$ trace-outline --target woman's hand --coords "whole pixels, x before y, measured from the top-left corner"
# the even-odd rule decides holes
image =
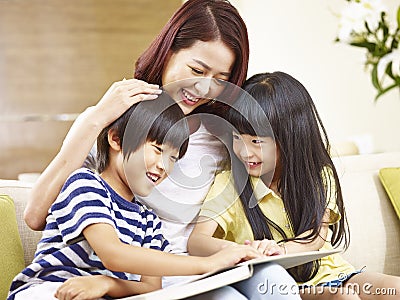
[[[243,244],[248,245],[257,250],[262,254],[269,256],[274,255],[278,255],[287,254],[284,252],[286,252],[284,248],[280,246],[273,240],[263,239],[265,240],[257,240],[253,241],[247,240]]]
[[[96,115],[102,118],[101,123],[106,127],[120,116],[135,103],[145,100],[152,100],[157,98],[162,91],[158,85],[148,83],[144,81],[135,79],[125,79],[121,81],[114,82],[101,99],[93,108]]]
[[[111,278],[101,275],[95,275],[91,276],[80,276],[71,278],[66,281],[59,287],[54,296],[58,299],[63,300],[72,300],[77,299],[82,300],[97,299],[103,297],[108,291]]]

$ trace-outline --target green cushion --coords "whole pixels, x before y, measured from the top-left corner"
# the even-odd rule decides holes
[[[388,195],[399,218],[400,218],[400,168],[384,168],[379,171],[379,177]]]
[[[22,245],[17,226],[16,216],[13,199],[6,195],[0,195],[0,218],[1,222],[0,231],[0,274],[1,278],[0,283],[0,299],[6,299],[12,280],[24,267],[24,255]]]

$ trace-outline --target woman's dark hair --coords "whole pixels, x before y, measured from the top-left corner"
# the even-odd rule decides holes
[[[229,110],[227,119],[240,134],[273,137],[279,151],[278,159],[280,167],[277,185],[278,192],[281,196],[295,237],[311,229],[309,236],[301,238],[288,237],[280,227],[265,216],[258,205],[250,208],[249,203],[258,203],[254,198],[250,177],[242,164],[233,154],[232,161],[232,170],[237,191],[256,240],[267,239],[273,239],[270,228],[274,228],[281,236],[282,241],[310,242],[317,238],[322,225],[324,215],[329,201],[335,200],[342,218],[336,223],[329,226],[333,233],[331,241],[334,246],[343,245],[347,249],[349,241],[349,235],[347,222],[339,180],[335,167],[329,154],[330,147],[327,134],[310,95],[302,84],[294,78],[282,72],[256,74],[245,82],[243,89],[247,92],[234,104],[234,108]],[[315,261],[290,270],[295,279],[300,282],[308,281],[315,275],[319,267],[319,262]]]
[[[97,140],[97,169],[100,174],[109,165],[109,151],[108,132],[112,129],[116,131],[121,144],[124,157],[125,160],[142,145],[147,141],[159,144],[167,144],[174,148],[179,149],[179,158],[183,157],[188,147],[189,129],[185,116],[179,106],[167,93],[164,92],[155,100],[142,101],[134,105],[110,125],[102,130]]]
[[[179,8],[162,29],[160,33],[150,45],[138,59],[135,65],[135,72],[134,77],[155,84],[162,85],[162,73],[165,68],[168,59],[168,55],[190,47],[198,41],[221,41],[236,55],[229,80],[233,85],[241,86],[247,77],[249,54],[249,43],[246,25],[235,7],[225,0],[188,0]],[[213,114],[222,115],[227,112],[228,106],[218,101],[208,105],[202,105],[193,111],[192,114],[208,113]],[[210,126],[206,120],[205,126],[214,133],[218,125],[210,124]],[[228,99],[228,97],[221,97]]]
[[[203,41],[203,42],[220,40],[235,53],[235,60],[229,81],[234,84],[241,86],[246,79],[247,73],[249,54],[249,46],[246,26],[235,7],[225,0],[188,0],[179,8],[162,29],[160,33],[138,59],[135,66],[135,78],[161,85],[162,72],[167,62],[167,58],[170,52],[176,53],[180,50],[190,48],[196,41]]]

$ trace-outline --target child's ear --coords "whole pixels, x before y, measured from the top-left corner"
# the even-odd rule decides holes
[[[110,129],[108,132],[108,142],[111,148],[116,151],[120,151],[121,150],[121,146],[120,139],[115,129]]]

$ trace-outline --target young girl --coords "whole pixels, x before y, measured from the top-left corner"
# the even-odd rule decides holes
[[[146,101],[134,105],[118,119],[102,131],[98,138],[99,176],[86,168],[79,169],[70,175],[56,201],[50,208],[42,238],[38,246],[34,261],[14,279],[8,299],[54,299],[53,295],[59,299],[92,299],[104,296],[120,297],[147,292],[161,288],[161,275],[182,275],[199,274],[234,264],[243,259],[260,256],[257,251],[248,246],[241,249],[225,249],[216,255],[205,258],[190,256],[179,256],[162,252],[167,250],[168,243],[162,235],[161,223],[157,216],[136,200],[136,195],[145,196],[166,177],[173,167],[174,163],[184,155],[187,149],[189,132],[187,123],[179,106],[167,94],[162,94],[157,101]]]
[[[229,244],[249,244],[267,255],[292,253],[312,250],[329,249],[342,245],[347,248],[348,240],[345,211],[338,176],[329,154],[329,144],[326,133],[311,97],[301,83],[289,75],[281,72],[254,75],[244,85],[245,94],[230,110],[227,118],[232,126],[232,170],[223,172],[217,176],[201,210],[199,219],[190,237],[188,247],[191,254],[200,255],[208,255]],[[301,293],[302,299],[330,299],[333,295],[341,299],[380,299],[383,295],[365,292],[362,288],[364,283],[369,283],[374,288],[396,288],[400,292],[400,282],[398,277],[356,270],[338,254],[290,270],[297,281],[302,283]],[[356,286],[360,287],[359,294]]]

